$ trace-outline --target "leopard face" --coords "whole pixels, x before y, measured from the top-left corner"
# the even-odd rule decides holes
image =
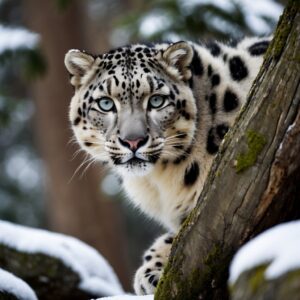
[[[160,45],[160,48],[148,47],[144,45],[136,45],[120,48],[99,56],[94,56],[73,49],[67,53],[65,60],[66,67],[71,75],[71,83],[75,88],[75,93],[71,101],[69,117],[77,140],[81,146],[97,160],[114,165],[116,170],[122,174],[148,174],[156,163],[187,155],[192,142],[196,126],[196,104],[189,82],[191,75],[189,67],[193,54],[193,49],[186,42],[180,42],[172,45]]]

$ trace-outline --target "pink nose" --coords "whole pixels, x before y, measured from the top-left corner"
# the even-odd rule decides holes
[[[135,137],[131,139],[128,138],[123,140],[120,138],[119,137],[119,142],[125,147],[129,148],[130,150],[134,152],[140,147],[141,147],[147,143],[149,137],[147,136],[145,137],[139,137],[135,138]]]
[[[139,143],[144,140],[142,139],[144,138],[137,138],[139,139],[131,140],[125,139],[123,142],[127,143],[129,145],[129,149],[133,151],[136,151],[138,148]]]

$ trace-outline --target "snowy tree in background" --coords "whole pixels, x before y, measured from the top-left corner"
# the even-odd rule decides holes
[[[283,5],[271,0],[261,0],[257,1],[245,0],[193,0],[189,1],[179,0],[152,0],[141,2],[132,12],[121,20],[121,27],[117,29],[112,37],[112,44],[117,44],[132,40],[164,40],[177,41],[183,39],[199,40],[212,39],[217,39],[226,41],[230,38],[240,38],[245,35],[267,35],[271,34],[283,9]]]
[[[5,0],[0,2],[0,119],[0,170],[0,218],[8,219],[20,223],[39,226],[43,223],[42,181],[42,166],[32,140],[31,118],[34,112],[34,108],[28,96],[26,88],[26,84],[31,79],[42,73],[45,69],[45,65],[41,55],[38,49],[39,40],[39,36],[21,26],[19,18],[19,9],[20,3],[17,1],[9,1]]]

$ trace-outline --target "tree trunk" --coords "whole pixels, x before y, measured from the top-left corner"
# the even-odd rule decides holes
[[[183,226],[173,245],[169,261],[154,299],[228,299],[227,283],[229,263],[233,255],[241,245],[264,230],[278,223],[300,217],[300,154],[300,95],[299,91],[300,73],[300,62],[299,58],[300,46],[300,5],[298,0],[290,1],[279,23],[273,40],[266,54],[265,61],[249,95],[249,100],[239,117],[236,125],[225,138],[223,146],[218,154],[197,205]]]
[[[41,34],[41,48],[46,59],[48,67],[46,76],[34,83],[32,90],[36,108],[35,121],[37,140],[45,165],[47,173],[47,188],[48,216],[51,229],[77,237],[99,250],[113,266],[125,287],[129,286],[127,267],[126,245],[124,237],[122,222],[118,206],[106,198],[100,191],[100,184],[101,174],[99,168],[93,167],[86,171],[83,177],[73,175],[77,167],[83,162],[82,155],[72,158],[78,147],[69,143],[72,136],[68,119],[68,108],[72,94],[71,87],[68,81],[68,76],[63,63],[65,53],[71,48],[85,49],[85,37],[82,31],[82,22],[84,18],[84,7],[80,7],[78,2],[74,1],[64,10],[59,10],[55,1],[28,0],[24,1],[26,21],[31,29]]]

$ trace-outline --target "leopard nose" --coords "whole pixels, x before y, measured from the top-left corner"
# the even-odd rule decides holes
[[[128,148],[132,151],[134,152],[139,148],[146,144],[148,140],[148,136],[146,137],[141,137],[133,139],[127,139],[121,140],[123,139],[119,138],[120,143],[124,146]]]

